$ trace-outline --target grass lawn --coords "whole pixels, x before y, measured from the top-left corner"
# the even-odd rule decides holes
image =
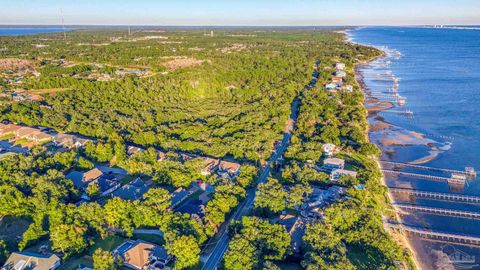
[[[21,146],[29,142],[27,139],[23,138],[22,139],[16,140],[14,143],[14,145],[19,145]]]
[[[5,135],[0,137],[0,140],[8,140],[16,136],[12,133],[8,133],[10,134],[5,134]]]
[[[111,251],[114,249],[126,240],[126,238],[116,235],[111,235],[113,236],[109,236],[104,239],[98,239],[96,240],[94,245],[93,245],[89,248],[88,249],[86,253],[91,256],[95,251],[98,248],[102,248],[102,249],[107,251]]]
[[[76,270],[78,267],[80,265],[88,267],[93,268],[93,261],[91,257],[86,255],[78,257],[76,257],[72,258],[68,260],[63,264],[61,265],[59,269],[70,270]]]
[[[140,234],[134,233],[133,238],[142,240],[156,244],[160,246],[164,245],[165,243],[165,241],[163,237],[157,235],[149,234]]]

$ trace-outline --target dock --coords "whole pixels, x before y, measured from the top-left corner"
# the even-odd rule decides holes
[[[399,230],[408,234],[421,237],[423,239],[433,241],[451,243],[461,245],[469,246],[480,247],[480,237],[462,234],[446,232],[437,231],[424,228],[401,224],[395,223],[388,223],[388,226]]]
[[[441,193],[437,192],[423,191],[416,190],[404,188],[389,188],[390,192],[395,193],[406,194],[413,195],[419,198],[426,199],[445,201],[457,202],[461,203],[480,204],[480,196],[475,196],[458,194],[448,193]]]
[[[448,177],[437,176],[433,175],[423,174],[404,172],[391,170],[382,169],[382,171],[385,175],[394,176],[400,176],[413,178],[417,179],[421,179],[433,181],[445,182],[449,184],[465,185],[466,179],[453,177],[448,178]]]
[[[395,162],[383,160],[379,160],[379,162],[383,165],[389,165],[397,167],[411,168],[424,170],[429,171],[448,173],[467,176],[467,177],[471,178],[475,178],[476,176],[476,172],[473,168],[469,167],[466,167],[464,171],[449,169],[431,167],[406,163]]]
[[[480,213],[478,212],[465,211],[442,208],[439,208],[422,206],[407,204],[393,204],[397,207],[403,210],[411,212],[420,212],[437,215],[453,217],[480,220]]]

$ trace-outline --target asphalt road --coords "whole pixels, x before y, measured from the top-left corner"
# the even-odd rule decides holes
[[[212,270],[216,269],[228,247],[230,240],[228,234],[228,226],[232,220],[240,220],[242,216],[248,213],[253,206],[255,200],[255,196],[258,185],[265,182],[271,171],[271,165],[281,157],[288,146],[292,135],[290,130],[288,130],[284,133],[284,137],[268,161],[265,167],[257,180],[257,187],[248,191],[246,198],[243,202],[237,209],[232,217],[227,222],[226,229],[221,234],[221,236],[217,242],[214,249],[203,266],[201,270]],[[293,102],[291,107],[292,107],[290,118],[295,123],[298,117],[300,102],[297,97]],[[309,89],[314,87],[318,78],[318,72],[314,71],[312,81],[304,88]]]

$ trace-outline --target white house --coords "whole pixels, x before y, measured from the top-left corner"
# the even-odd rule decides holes
[[[322,149],[323,153],[328,156],[332,156],[336,151],[336,146],[333,144],[329,143],[324,143],[326,144],[323,144]]]
[[[357,172],[348,170],[340,169],[336,169],[332,171],[330,175],[330,180],[333,181],[337,181],[343,176],[350,176],[356,178],[357,176]]]

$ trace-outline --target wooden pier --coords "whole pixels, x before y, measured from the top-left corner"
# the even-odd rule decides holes
[[[480,237],[461,234],[446,232],[437,231],[424,228],[416,227],[402,224],[388,223],[390,227],[398,229],[402,232],[405,232],[411,235],[418,236],[426,240],[451,243],[461,245],[469,246],[480,247]]]
[[[390,170],[382,169],[382,171],[385,175],[396,176],[410,177],[411,178],[421,179],[433,181],[445,182],[449,184],[464,185],[466,181],[465,179],[451,177],[451,178],[432,175],[405,172]]]
[[[426,199],[445,201],[474,204],[480,204],[480,196],[463,195],[459,194],[445,193],[422,191],[410,189],[402,188],[388,188],[393,193],[408,194],[413,195],[419,198]]]
[[[417,212],[415,211],[431,214],[445,216],[461,218],[474,219],[480,220],[480,213],[478,212],[465,211],[457,210],[442,208],[438,208],[421,206],[404,204],[393,204],[397,207],[403,210],[411,212]]]
[[[432,171],[462,175],[472,178],[476,178],[476,172],[473,168],[467,167],[466,166],[465,171],[464,171],[449,169],[430,167],[405,163],[395,162],[383,160],[379,160],[379,162],[383,165],[389,165],[402,167],[409,168],[419,169],[428,171]]]

